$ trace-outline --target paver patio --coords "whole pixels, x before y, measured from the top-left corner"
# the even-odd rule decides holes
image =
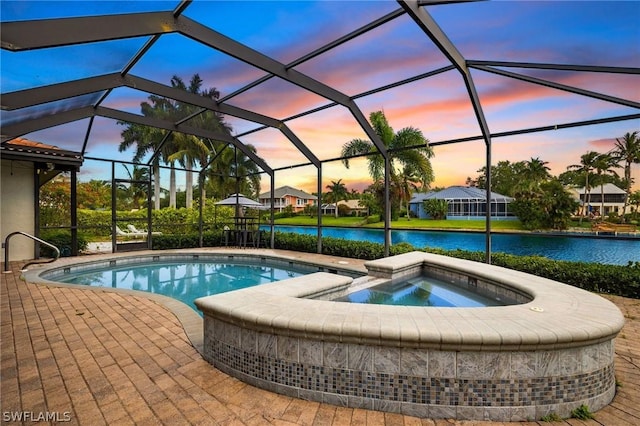
[[[10,274],[2,274],[1,306],[1,404],[3,425],[20,412],[34,420],[49,415],[62,424],[101,425],[154,424],[183,425],[430,425],[549,424],[540,422],[518,423],[499,423],[420,419],[401,415],[341,407],[296,399],[268,392],[246,384],[217,370],[203,360],[186,335],[181,323],[171,310],[147,297],[113,292],[100,289],[70,288],[31,284],[20,280],[18,270],[22,263],[12,262]],[[596,413],[595,420],[584,421],[569,419],[561,424],[582,425],[640,425],[640,300],[606,296],[621,308],[627,323],[616,340],[616,376],[620,385],[613,403]]]

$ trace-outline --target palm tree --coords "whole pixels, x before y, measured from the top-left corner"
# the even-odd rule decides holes
[[[214,149],[217,154],[216,158],[209,166],[206,171],[208,179],[207,192],[212,194],[213,198],[224,198],[230,194],[238,192],[243,194],[251,198],[257,197],[260,192],[260,170],[256,163],[251,160],[246,154],[234,148],[225,148],[225,146],[219,146]],[[245,147],[255,154],[257,150],[252,144],[247,144]],[[211,155],[216,155],[212,151]]]
[[[326,194],[331,201],[335,204],[335,217],[338,218],[338,202],[344,200],[348,200],[348,191],[345,185],[341,183],[342,179],[337,180],[339,181],[331,181],[331,185],[327,185],[326,187],[330,192]]]
[[[193,200],[193,167],[198,163],[203,166],[210,151],[209,146],[200,138],[190,135],[180,133],[175,135],[175,151],[167,157],[170,162],[178,161],[181,166],[186,169],[186,208],[191,208]]]
[[[538,184],[543,182],[550,178],[551,176],[549,172],[550,168],[547,166],[548,162],[541,160],[537,157],[535,158],[531,158],[531,160],[525,162],[524,176],[526,180],[535,184]]]
[[[582,213],[580,217],[580,223],[582,223],[582,219],[585,215],[587,210],[590,206],[590,196],[591,188],[589,178],[595,167],[595,163],[597,158],[600,154],[594,151],[589,151],[581,156],[580,164],[576,165],[571,165],[566,168],[569,170],[574,170],[580,173],[584,173],[585,181],[585,208],[582,209]]]
[[[191,207],[193,198],[193,168],[197,162],[202,166],[206,164],[208,156],[213,147],[212,142],[192,135],[176,134],[175,151],[169,158],[170,161],[178,161],[181,166],[186,169],[186,208]],[[220,113],[210,110],[204,111],[194,105],[177,102],[176,107],[181,117],[193,117],[185,123],[195,127],[231,135],[232,128],[224,122],[224,118]],[[180,77],[174,76],[171,81],[173,87],[217,101],[221,95],[216,88],[202,89],[203,82],[198,73],[191,77],[188,87]]]
[[[543,196],[542,184],[546,182],[551,176],[549,172],[548,162],[543,161],[536,157],[537,158],[531,158],[531,160],[522,162],[520,173],[520,177],[515,184],[513,194],[515,198],[530,199],[536,199]]]
[[[173,132],[169,134],[167,131],[135,124],[119,122],[128,126],[122,133],[123,141],[118,149],[122,152],[135,144],[137,147],[133,162],[139,162],[148,152],[156,152],[163,142],[161,150],[156,156],[153,163],[155,206],[159,210],[159,165],[161,160],[171,167],[169,199],[171,207],[176,207],[176,201],[175,163],[177,162],[187,170],[187,203],[191,204],[192,197],[193,179],[191,171],[196,162],[202,163],[207,157],[209,145],[200,138]],[[172,122],[177,122],[183,118],[193,116],[187,123],[192,126],[214,131],[230,133],[230,127],[224,123],[222,116],[218,113],[211,111],[206,111],[200,114],[194,114],[202,108],[181,102],[153,95],[149,95],[149,102],[143,102],[141,106],[142,114],[149,117],[157,118]],[[214,99],[219,99],[219,92],[214,88],[201,90],[202,81],[197,73],[191,78],[188,87],[180,77],[174,75],[171,80],[171,87]]]
[[[613,175],[617,176],[617,173],[613,169],[619,166],[615,158],[609,153],[605,153],[597,156],[594,164],[594,168],[596,172],[598,178],[598,182],[601,187],[601,206],[600,213],[601,217],[604,217],[604,193],[605,175]]]
[[[148,153],[154,153],[160,146],[164,132],[159,129],[130,123],[118,122],[118,124],[127,124],[128,126],[121,134],[123,139],[118,148],[119,152],[123,152],[135,144],[136,149],[132,161],[139,164]],[[160,177],[159,172],[160,160],[159,155],[156,155],[152,164],[152,172],[154,180],[154,209],[160,210]]]
[[[410,220],[410,212],[409,203],[412,197],[413,192],[419,189],[420,180],[417,174],[411,165],[406,165],[403,169],[401,174],[398,176],[398,180],[396,183],[401,202],[404,201],[406,208],[406,214],[407,220]]]
[[[624,177],[626,185],[626,193],[625,202],[623,208],[623,217],[626,215],[626,208],[629,204],[631,192],[631,188],[633,181],[631,177],[631,165],[640,163],[640,139],[638,136],[638,130],[631,133],[627,133],[621,138],[616,139],[615,147],[611,154],[619,162],[624,161]]]
[[[139,167],[134,164],[132,172],[125,164],[124,167],[128,175],[130,180],[135,181],[128,186],[122,188],[127,196],[131,201],[133,209],[140,209],[142,202],[147,196],[146,185],[137,182],[148,181],[149,177],[149,171],[147,167]]]
[[[630,195],[629,200],[629,205],[634,206],[634,211],[637,213],[640,208],[640,191],[635,191]]]
[[[373,128],[388,151],[391,165],[390,174],[392,181],[398,181],[395,163],[399,163],[405,167],[409,166],[414,172],[418,182],[423,186],[428,186],[434,179],[433,170],[429,159],[433,157],[433,150],[428,146],[429,141],[424,136],[420,130],[413,127],[405,127],[396,133],[390,125],[382,111],[371,112],[369,119]],[[384,174],[384,159],[372,142],[364,139],[353,139],[343,145],[341,154],[343,164],[349,169],[349,157],[367,155],[369,173],[375,182],[383,181]]]

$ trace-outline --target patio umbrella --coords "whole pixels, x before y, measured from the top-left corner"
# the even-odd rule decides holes
[[[228,197],[222,200],[215,203],[217,205],[227,205],[231,206],[236,205],[244,207],[254,208],[259,209],[268,209],[269,207],[263,205],[256,201],[246,197],[242,194],[233,194]]]
[[[232,194],[228,197],[215,203],[216,207],[214,214],[214,221],[218,222],[217,221],[217,205],[236,206],[236,217],[234,218],[236,222],[236,227],[238,227],[238,222],[243,215],[241,207],[245,207],[262,210],[269,209],[269,207],[263,205],[258,202],[247,197],[242,194],[238,193],[236,194]],[[246,227],[246,221],[244,226]]]

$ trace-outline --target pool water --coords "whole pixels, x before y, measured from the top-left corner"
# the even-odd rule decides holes
[[[335,301],[355,303],[412,306],[451,307],[475,307],[502,306],[504,303],[464,289],[431,277],[421,276],[398,282],[391,282],[360,290],[337,299]]]
[[[257,265],[249,263],[193,261],[171,263],[163,261],[99,268],[70,273],[51,275],[46,278],[65,283],[143,291],[164,295],[181,301],[198,311],[193,302],[197,298],[295,277],[314,272],[308,269],[290,267],[285,268],[266,264]]]

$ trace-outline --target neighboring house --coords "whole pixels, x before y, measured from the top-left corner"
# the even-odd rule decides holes
[[[462,220],[485,218],[487,205],[486,198],[486,191],[480,188],[459,186],[453,186],[437,192],[433,191],[425,193],[415,193],[409,204],[410,211],[414,213],[417,218],[425,218],[429,217],[424,208],[423,201],[429,199],[445,199],[448,205],[447,219]],[[508,205],[515,199],[496,193],[492,192],[490,207],[491,216],[496,219],[515,219],[514,213],[509,212]]]
[[[360,200],[342,200],[338,202],[338,206],[345,205],[349,211],[349,215],[361,216],[366,216],[368,212],[368,209],[360,204]],[[322,214],[327,215],[335,215],[335,203],[328,204],[322,204]]]
[[[335,204],[333,203],[329,203],[331,204],[322,204],[321,209],[323,215],[327,215],[334,216],[335,214]]]
[[[357,216],[364,216],[368,215],[368,209],[360,204],[360,200],[355,199],[353,200],[347,200],[339,201],[337,205],[346,205],[352,215],[354,214]]]
[[[302,212],[307,205],[315,205],[317,201],[317,197],[304,191],[288,186],[284,186],[275,189],[274,194],[274,211],[282,212],[287,206],[292,206],[294,212]],[[271,191],[259,194],[259,202],[266,207],[270,207],[271,197]]]
[[[58,147],[28,140],[23,138],[16,138],[0,146],[1,160],[0,201],[1,207],[0,222],[1,236],[3,243],[9,234],[19,230],[38,237],[39,229],[37,209],[39,204],[39,188],[63,171],[70,171],[72,180],[76,180],[76,173],[83,161],[80,153],[58,149]],[[21,235],[10,238],[9,246],[10,250],[10,261],[16,260],[31,259],[35,258],[35,245],[33,240]],[[2,259],[5,254],[3,245],[2,252]]]
[[[622,214],[623,209],[626,197],[626,192],[615,185],[611,183],[606,183],[603,188],[601,185],[592,187],[589,194],[587,206],[587,196],[585,188],[570,188],[569,190],[576,200],[580,201],[580,207],[577,213],[579,215],[583,214],[587,215],[591,214],[605,216],[611,213],[615,213]],[[602,195],[604,189],[604,212],[600,211],[602,207]]]

